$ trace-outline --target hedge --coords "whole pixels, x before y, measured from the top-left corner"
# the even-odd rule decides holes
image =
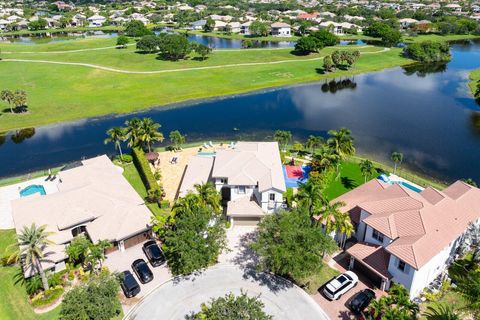
[[[32,299],[32,303],[31,303],[33,307],[41,307],[45,306],[50,305],[54,302],[63,294],[64,290],[62,287],[58,286],[59,287],[51,288],[46,291],[41,293]]]
[[[148,162],[142,150],[138,148],[133,148],[132,151],[133,162],[136,167],[147,190],[158,188],[160,188],[151,170]]]

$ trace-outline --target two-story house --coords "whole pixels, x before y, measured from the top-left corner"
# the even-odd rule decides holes
[[[276,22],[272,24],[271,25],[271,32],[272,36],[277,37],[290,37],[292,36],[291,31],[291,27],[289,24],[281,22]]]
[[[333,200],[345,202],[343,210],[349,213],[355,228],[355,236],[358,242],[346,250],[350,257],[350,267],[364,273],[380,288],[384,290],[388,289],[392,282],[399,283],[405,286],[409,292],[411,298],[418,296],[436,277],[442,274],[454,259],[458,247],[470,223],[480,223],[480,190],[459,180],[442,191],[430,187],[417,191],[400,184],[391,184],[375,179]]]
[[[283,194],[286,190],[278,144],[274,142],[238,142],[233,147],[218,149],[212,156],[196,155],[191,158],[185,172],[178,195],[181,197],[194,190],[194,185],[208,182],[212,182],[221,195],[223,202],[226,206],[226,215],[235,225],[256,224],[266,214],[277,212],[283,204]]]

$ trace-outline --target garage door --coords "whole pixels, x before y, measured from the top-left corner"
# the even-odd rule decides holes
[[[356,260],[354,264],[354,268],[353,269],[365,275],[372,283],[372,284],[378,288],[381,288],[382,280],[382,278],[374,272],[367,267],[363,265],[363,264]]]
[[[260,218],[254,217],[238,217],[233,219],[233,225],[236,226],[254,226],[258,224],[260,220]]]

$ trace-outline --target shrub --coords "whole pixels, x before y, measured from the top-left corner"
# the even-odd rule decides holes
[[[63,279],[64,272],[59,272],[57,273],[52,273],[48,278],[48,283],[50,287],[54,287],[58,286],[63,285],[64,282]]]
[[[131,163],[133,160],[132,156],[129,154],[124,154],[122,158],[123,158],[123,162],[127,163]]]
[[[170,208],[170,201],[168,200],[161,200],[160,203],[160,207],[166,209],[166,208]]]
[[[158,188],[159,186],[150,168],[150,166],[145,156],[143,151],[139,148],[132,148],[132,155],[133,161],[136,167],[147,190],[154,189]]]
[[[125,27],[125,33],[127,36],[134,37],[141,37],[143,36],[152,34],[152,32],[148,29],[145,26],[142,22],[137,20],[133,20],[133,21],[128,22]]]
[[[47,306],[51,304],[57,300],[64,292],[64,291],[63,287],[59,286],[57,286],[39,294],[32,299],[31,303],[33,307],[40,307]]]

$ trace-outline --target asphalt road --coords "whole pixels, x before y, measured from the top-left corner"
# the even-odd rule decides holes
[[[236,266],[217,265],[197,275],[186,278],[173,279],[160,286],[145,297],[126,315],[125,319],[137,320],[158,319],[185,319],[186,315],[199,311],[201,304],[208,301],[212,298],[223,296],[230,292],[237,294],[244,292],[251,296],[259,296],[265,306],[265,311],[275,319],[294,320],[328,320],[329,318],[315,301],[302,290],[283,279],[268,274],[258,273],[250,269],[242,269]]]

